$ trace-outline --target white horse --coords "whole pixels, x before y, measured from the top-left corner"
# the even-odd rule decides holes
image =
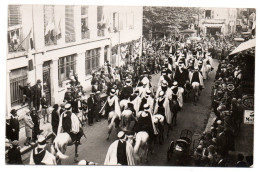
[[[212,65],[211,67],[210,63],[207,63],[205,66],[206,79],[208,80],[209,78],[209,73],[210,73],[212,69]]]
[[[120,101],[119,104],[121,111],[125,110],[127,106],[127,104],[131,101],[124,99]]]
[[[158,130],[159,143],[162,144],[164,140],[164,134],[163,136],[164,132],[164,120],[165,120],[164,116],[160,114],[157,114],[152,116],[152,120],[155,125],[157,132]]]
[[[135,120],[133,116],[133,112],[131,110],[127,109],[123,111],[122,114],[122,127],[124,127],[127,129],[125,130],[130,130],[130,125],[132,120]]]
[[[134,148],[134,154],[137,165],[138,164],[142,163],[143,158],[145,158],[145,161],[148,161],[148,142],[149,136],[147,132],[141,131],[142,132],[138,132],[135,137],[136,141]]]
[[[119,130],[119,121],[118,123],[119,119],[119,116],[114,112],[116,111],[111,111],[110,113],[109,111],[108,118],[108,135],[107,140],[109,140],[109,137],[115,125],[115,128],[117,128],[117,133]],[[116,121],[117,119],[118,121]]]

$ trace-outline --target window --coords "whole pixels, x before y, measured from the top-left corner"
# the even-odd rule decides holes
[[[76,66],[76,55],[74,54],[72,55],[71,55],[59,58],[58,65],[58,74],[59,86],[62,87],[62,85],[63,81],[68,80],[70,78],[70,74],[75,74]]]
[[[91,73],[91,71],[96,70],[99,66],[100,57],[100,53],[101,49],[99,48],[95,48],[97,49],[88,50],[86,51],[85,56],[85,65],[86,71],[85,69],[86,75],[92,74]]]
[[[65,6],[65,41],[66,43],[71,42],[75,42],[75,37],[74,20],[74,6],[70,6],[72,5],[68,6]]]
[[[21,18],[21,14],[20,10],[21,6],[19,5],[9,5],[8,10],[8,31],[7,35],[8,43],[8,51],[10,52],[23,51],[25,50],[23,46],[21,43],[23,39],[22,35]]]
[[[10,73],[10,87],[11,101],[11,105],[12,107],[18,105],[22,103],[23,96],[23,92],[21,88],[20,90],[20,86],[26,86],[27,84],[27,67],[23,67],[25,68],[21,68],[13,70]]]
[[[104,36],[105,36],[105,30],[106,26],[104,17],[103,6],[98,6],[97,9],[97,23],[98,35],[99,37]]]
[[[118,23],[119,25],[118,20],[119,16],[118,13],[114,12],[116,13],[113,13],[113,30],[114,32],[118,32]]]
[[[127,16],[127,29],[134,29],[134,13],[132,12],[130,13],[128,13]]]
[[[211,10],[206,10],[205,13],[205,18],[207,19],[211,19]]]
[[[45,42],[45,46],[56,45],[57,45],[57,41],[56,37],[55,28],[54,11],[54,5],[44,5],[44,34]]]
[[[90,37],[90,35],[88,23],[88,6],[81,6],[81,33],[82,33],[81,35],[82,39],[86,39],[85,38],[89,39]]]

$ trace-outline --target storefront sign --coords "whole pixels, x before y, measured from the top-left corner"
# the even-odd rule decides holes
[[[244,113],[244,124],[254,124],[254,111],[252,110],[245,110]]]

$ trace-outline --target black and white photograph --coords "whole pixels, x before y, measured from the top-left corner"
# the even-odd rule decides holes
[[[1,21],[6,24],[5,35],[1,40],[6,42],[6,58],[2,57],[5,61],[6,71],[1,75],[6,78],[5,89],[5,111],[5,135],[4,162],[5,166],[20,165],[48,165],[135,166],[200,167],[232,167],[253,168],[254,164],[254,127],[255,95],[256,5],[249,8],[208,6],[174,6],[173,2],[169,6],[147,5],[126,6],[114,4],[108,5],[94,5],[87,2],[80,4],[53,3],[27,4],[17,1],[17,4],[9,4],[5,6],[7,14]]]

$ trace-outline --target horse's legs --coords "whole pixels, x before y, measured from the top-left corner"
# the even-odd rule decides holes
[[[80,144],[76,143],[75,144],[75,153],[74,162],[78,162],[78,155],[79,157],[78,152],[78,145]]]

